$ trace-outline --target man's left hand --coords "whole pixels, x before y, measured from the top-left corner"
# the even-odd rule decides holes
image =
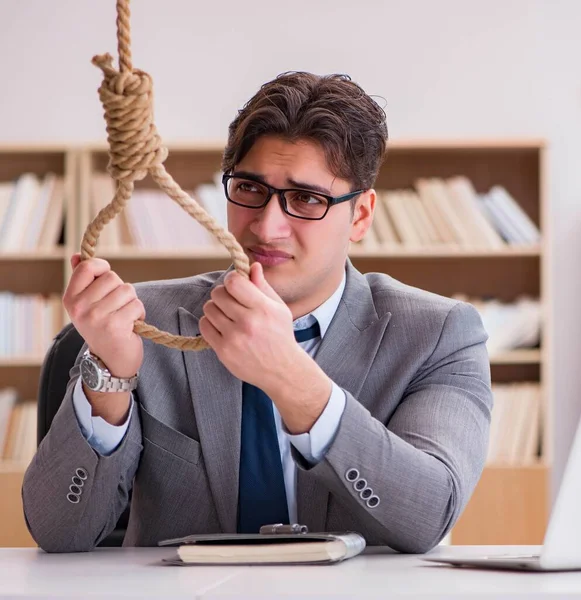
[[[261,263],[252,263],[249,280],[234,271],[227,274],[223,285],[216,286],[212,291],[211,298],[204,306],[204,316],[200,320],[200,332],[216,353],[221,361],[235,377],[263,389],[273,386],[280,373],[294,363],[302,352],[294,337],[292,312],[265,279]]]

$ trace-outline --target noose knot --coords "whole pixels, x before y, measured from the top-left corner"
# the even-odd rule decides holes
[[[94,256],[96,243],[103,227],[122,211],[131,197],[135,181],[142,179],[150,172],[152,179],[166,194],[219,239],[231,254],[236,270],[248,278],[250,269],[249,260],[233,234],[226,230],[176,183],[163,165],[169,151],[162,144],[153,121],[153,85],[150,75],[132,67],[131,50],[129,0],[117,0],[117,33],[120,70],[114,69],[113,58],[108,54],[96,56],[91,61],[102,70],[104,78],[99,90],[99,95],[105,110],[109,147],[109,158],[108,171],[117,182],[115,195],[111,203],[104,207],[87,227],[81,242],[81,259],[86,260]],[[134,324],[134,332],[143,337],[165,346],[182,350],[200,350],[211,347],[202,337],[187,337],[164,332],[138,319]]]
[[[104,108],[104,116],[106,120],[109,146],[109,158],[108,171],[115,180],[129,182],[143,179],[151,168],[161,165],[168,156],[168,151],[162,142],[153,121],[153,81],[149,74],[137,69],[120,72],[113,67],[113,58],[108,54],[93,57],[92,63],[103,71],[104,78],[99,90],[99,95]]]

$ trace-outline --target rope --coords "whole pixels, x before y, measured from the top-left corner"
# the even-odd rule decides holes
[[[230,253],[235,269],[244,276],[249,277],[249,261],[234,236],[226,230],[193,199],[185,193],[166,170],[163,164],[168,155],[168,149],[164,147],[153,121],[153,81],[148,74],[132,67],[129,0],[117,0],[117,33],[120,71],[113,67],[113,58],[108,54],[93,57],[92,63],[102,70],[104,78],[99,90],[99,96],[105,110],[109,148],[109,162],[107,170],[117,183],[116,193],[111,203],[102,209],[88,226],[81,241],[81,260],[92,258],[95,254],[96,243],[103,228],[122,211],[131,197],[135,182],[144,178],[148,173],[164,192],[219,240]],[[133,331],[142,337],[171,348],[197,351],[210,347],[201,336],[189,337],[170,334],[140,320],[136,320]]]

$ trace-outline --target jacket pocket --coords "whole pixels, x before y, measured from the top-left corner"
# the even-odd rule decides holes
[[[191,438],[163,423],[154,417],[140,404],[139,404],[143,437],[149,442],[186,461],[197,465],[201,456],[201,447],[199,442]]]

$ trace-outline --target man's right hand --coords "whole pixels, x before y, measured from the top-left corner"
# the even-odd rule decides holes
[[[80,254],[76,253],[70,258],[73,272],[63,297],[63,304],[73,324],[87,344],[91,352],[99,357],[115,377],[128,378],[134,376],[138,371],[143,361],[143,341],[133,330],[135,319],[145,319],[145,309],[143,303],[138,298],[134,286],[123,282],[117,274],[112,271],[108,262],[99,258],[93,258],[81,261]],[[122,393],[128,402],[125,410],[117,403],[116,409],[112,410],[111,398],[121,395],[121,393],[86,394],[93,407],[93,415],[98,414],[111,423],[118,424],[128,410],[129,393]]]

